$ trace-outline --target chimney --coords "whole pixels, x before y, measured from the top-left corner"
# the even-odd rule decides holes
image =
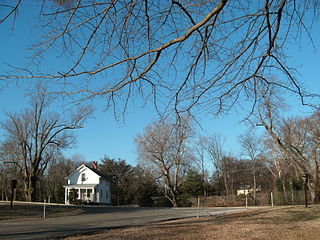
[[[97,163],[98,165],[97,161],[93,161],[92,164],[92,168],[96,170],[97,168]]]

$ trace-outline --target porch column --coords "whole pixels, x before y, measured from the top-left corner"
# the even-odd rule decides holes
[[[66,186],[65,191],[65,204],[69,204],[68,198],[69,192],[68,188]]]
[[[96,201],[95,196],[95,188],[92,188],[92,202],[95,202]]]

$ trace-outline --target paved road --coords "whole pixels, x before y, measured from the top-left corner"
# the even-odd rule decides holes
[[[79,215],[45,219],[38,219],[25,221],[9,222],[0,222],[0,239],[49,239],[58,238],[81,233],[87,233],[99,231],[108,228],[129,226],[138,225],[154,222],[172,219],[177,219],[191,217],[195,217],[199,214],[201,216],[207,216],[225,213],[227,212],[244,210],[246,208],[201,208],[198,210],[195,208],[149,208],[105,207],[98,206],[96,207],[91,207],[87,213]]]

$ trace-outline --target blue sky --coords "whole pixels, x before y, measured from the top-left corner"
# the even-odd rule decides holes
[[[64,152],[66,156],[70,157],[74,154],[79,154],[84,156],[87,161],[99,160],[105,155],[114,158],[126,159],[129,163],[136,164],[137,159],[134,138],[136,134],[141,133],[146,125],[158,117],[151,106],[144,107],[132,106],[128,109],[124,122],[115,120],[112,112],[107,112],[103,111],[103,105],[98,98],[94,103],[96,107],[96,111],[94,117],[88,120],[84,128],[77,131],[77,144],[71,149]],[[37,31],[29,27],[32,21],[29,16],[19,15],[13,31],[10,31],[8,25],[0,25],[0,72],[9,68],[5,63],[9,63],[18,66],[23,66],[27,62],[26,58],[30,53],[27,49],[29,45],[38,35]],[[237,137],[246,131],[246,127],[239,123],[243,116],[241,111],[232,111],[228,115],[224,115],[217,118],[213,116],[199,116],[198,120],[205,131],[200,132],[205,135],[211,135],[217,133],[225,137],[225,149],[237,156],[241,155],[237,141]],[[320,87],[319,79],[320,73],[320,59],[319,53],[315,53],[310,43],[301,45],[295,44],[287,45],[289,55],[291,56],[288,61],[299,69],[300,74],[300,80],[306,84],[313,92],[320,93]],[[25,96],[24,88],[28,88],[28,83],[24,82],[13,82],[9,84],[1,83],[0,99],[1,103],[0,108],[0,121],[5,120],[5,112],[11,111],[18,112],[27,106],[28,101]],[[286,115],[302,115],[311,113],[309,109],[299,107],[299,99],[294,96],[288,96],[288,103],[292,105],[291,110]],[[48,59],[48,68],[55,67],[55,59]],[[319,47],[320,35],[318,31],[315,35],[315,44]]]

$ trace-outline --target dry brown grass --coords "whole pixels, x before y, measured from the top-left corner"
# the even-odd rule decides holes
[[[173,239],[177,240],[210,239],[229,240],[234,239],[275,240],[320,240],[320,205],[314,205],[308,208],[301,206],[280,207],[268,208],[258,208],[252,209],[246,212],[238,213],[195,219],[187,219],[176,221],[171,221],[160,223],[156,223],[144,226],[138,227],[123,228],[107,230],[104,232],[91,235],[76,236],[67,238],[68,240],[99,239],[111,239],[142,240],[149,239],[156,240]]]
[[[36,219],[43,218],[43,204],[32,204],[20,203],[14,202],[13,208],[11,211],[9,202],[0,202],[0,221],[17,221],[29,219]],[[65,216],[76,215],[82,214],[84,211],[80,209],[73,208],[69,208],[62,205],[60,206],[54,206],[46,205],[46,217],[49,218]]]

